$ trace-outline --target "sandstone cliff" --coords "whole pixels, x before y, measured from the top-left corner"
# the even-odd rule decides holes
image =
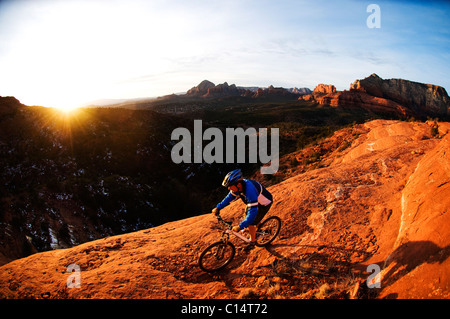
[[[436,85],[419,83],[401,79],[392,79],[384,80],[374,73],[368,77],[362,80],[358,80],[351,84],[350,90],[354,90],[364,92],[376,97],[388,99],[396,102],[406,107],[419,114],[442,115],[447,115],[450,104],[450,99],[445,89]]]
[[[332,85],[318,84],[313,91],[313,94],[317,95],[318,94],[331,94],[336,92],[336,89],[334,85]]]
[[[399,79],[384,80],[375,74],[372,75],[362,80],[358,80],[351,84],[349,91],[338,91],[331,85],[319,84],[314,90],[312,94],[299,97],[299,100],[313,101],[322,104],[326,104],[335,107],[359,107],[373,113],[398,117],[405,119],[411,117],[425,118],[428,116],[440,116],[445,117],[449,115],[450,99],[445,89],[437,85],[425,84]]]

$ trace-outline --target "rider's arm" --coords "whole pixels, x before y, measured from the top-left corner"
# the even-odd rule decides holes
[[[216,208],[220,210],[224,208],[229,205],[232,201],[238,198],[238,195],[230,191],[228,195],[218,204],[217,204]]]
[[[245,219],[239,224],[239,228],[244,229],[250,225],[255,219],[257,215],[258,209],[258,203],[255,203],[255,206],[249,207],[249,209]]]
[[[246,194],[248,210],[246,217],[239,225],[241,229],[243,229],[247,227],[251,224],[252,224],[255,219],[257,215],[258,209],[258,198],[259,194],[257,190],[251,183],[247,183],[246,188]]]

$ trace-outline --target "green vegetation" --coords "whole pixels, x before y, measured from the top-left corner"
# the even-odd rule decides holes
[[[431,128],[431,135],[432,137],[436,137],[439,136],[439,126],[437,120],[435,120],[434,123]]]

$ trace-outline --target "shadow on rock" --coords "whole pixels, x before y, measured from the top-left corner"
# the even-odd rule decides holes
[[[383,276],[383,284],[385,287],[391,285],[399,279],[407,274],[417,267],[425,263],[431,264],[436,263],[442,263],[449,257],[450,249],[450,245],[442,248],[430,241],[411,241],[401,245],[391,253],[384,263],[384,269],[387,269]]]

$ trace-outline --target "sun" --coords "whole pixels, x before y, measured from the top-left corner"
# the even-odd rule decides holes
[[[76,100],[69,100],[64,96],[58,96],[56,95],[51,97],[51,99],[48,99],[48,103],[44,106],[48,106],[52,108],[57,111],[66,115],[70,115],[74,113],[81,107],[82,107],[82,103],[80,103]]]
[[[58,106],[53,108],[65,114],[71,114],[75,112],[79,107],[74,105],[61,105],[63,106]]]

